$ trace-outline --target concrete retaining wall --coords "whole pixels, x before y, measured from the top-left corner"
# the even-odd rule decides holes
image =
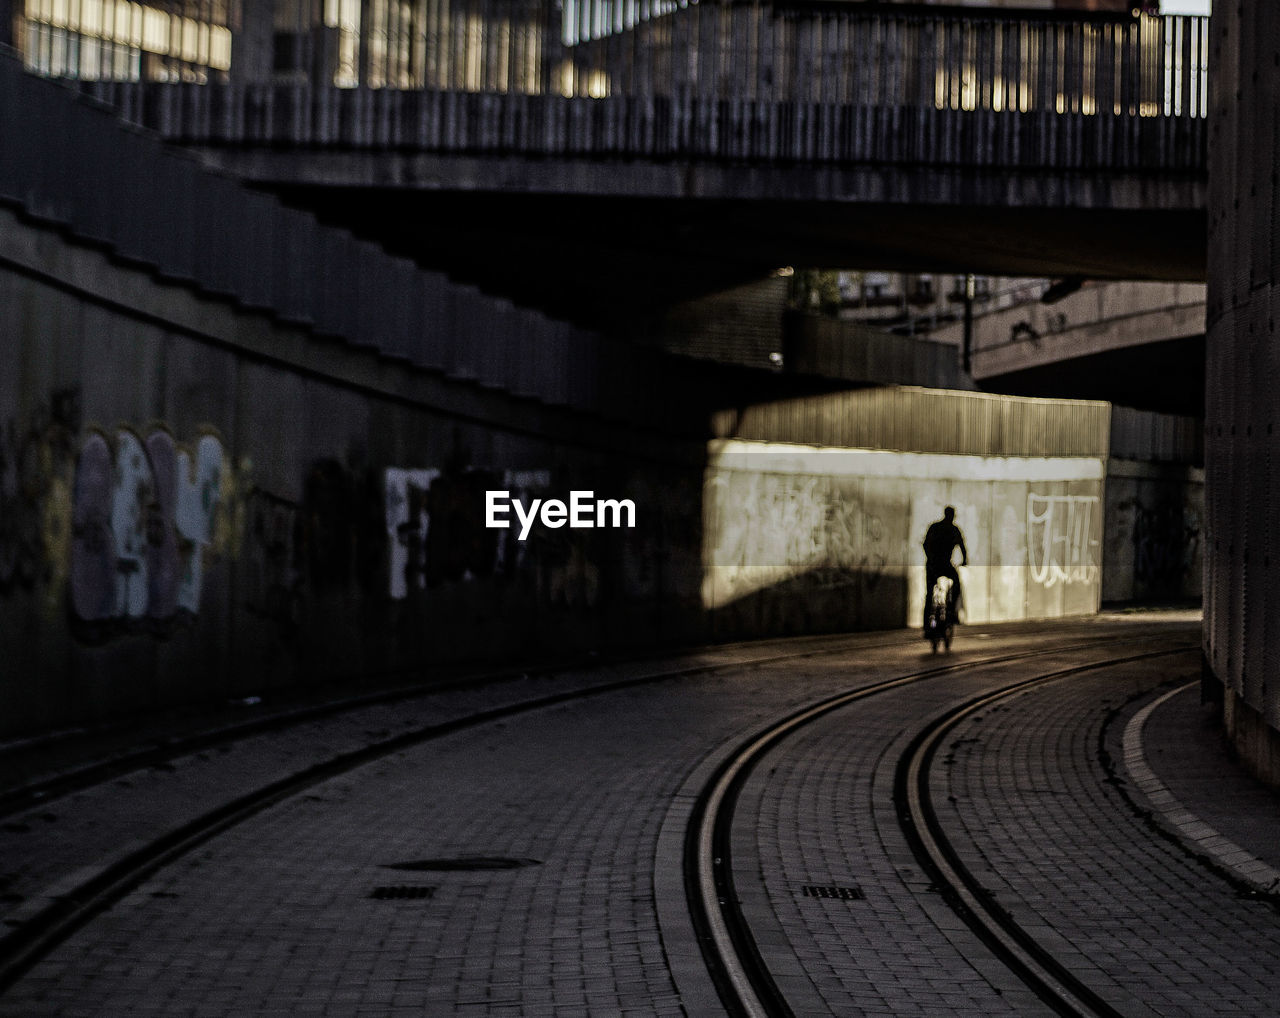
[[[706,546],[702,601],[714,614],[718,631],[738,634],[758,629],[800,632],[868,626],[918,626],[925,593],[923,534],[953,504],[967,545],[969,566],[959,568],[970,622],[979,623],[1091,613],[1099,608],[1104,460],[1100,457],[987,457],[826,448],[762,442],[727,441],[713,444],[704,507]]]
[[[271,693],[337,681],[376,684],[461,661],[509,660],[772,634],[913,624],[923,595],[921,538],[946,502],[956,505],[971,548],[965,577],[973,622],[1093,612],[1100,596],[1101,505],[1109,410],[1105,405],[997,398],[990,395],[892,388],[797,396],[786,376],[702,369],[675,359],[646,394],[649,415],[626,420],[535,400],[419,367],[206,294],[0,207],[0,737],[102,720],[177,704]],[[504,489],[527,500],[583,490],[636,503],[635,529],[535,529],[527,542],[484,525],[486,491]],[[655,356],[617,344],[598,370],[610,386],[638,376],[627,358]],[[933,441],[934,453],[900,452]]]
[[[1202,468],[1173,464],[1159,464],[1113,458],[1108,461],[1104,515],[1102,601],[1107,602],[1174,602],[1200,599],[1203,583],[1204,525],[1204,480]]]
[[[0,617],[0,735],[36,730],[196,700],[266,694],[286,687],[360,677],[365,683],[449,661],[531,657],[701,638],[699,500],[703,443],[678,438],[690,391],[716,393],[701,380],[668,379],[665,431],[544,403],[447,377],[288,325],[160,279],[0,209]],[[484,526],[484,491],[502,488],[534,497],[587,489],[642,505],[634,531],[539,530],[526,542]]]

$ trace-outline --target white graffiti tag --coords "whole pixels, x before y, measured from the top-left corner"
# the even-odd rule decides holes
[[[1097,550],[1100,542],[1094,537],[1094,521],[1099,501],[1097,496],[1051,495],[1028,494],[1027,507],[1027,539],[1032,580],[1048,588],[1057,584],[1094,583],[1098,580]]]
[[[427,509],[427,496],[432,484],[440,474],[440,470],[388,468],[385,473],[385,509],[390,559],[390,597],[398,600],[406,598],[411,589],[420,589],[425,586],[426,539],[431,520]]]

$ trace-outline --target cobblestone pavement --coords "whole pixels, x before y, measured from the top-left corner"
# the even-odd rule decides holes
[[[685,923],[674,832],[692,778],[766,722],[821,697],[930,664],[912,633],[850,637],[847,652],[670,678],[508,717],[424,742],[320,783],[232,828],[153,876],[50,953],[0,998],[2,1015],[697,1015],[719,1013]],[[1247,993],[1280,998],[1264,949],[1223,959],[1244,939],[1276,947],[1276,912],[1235,894],[1214,869],[1194,861],[1116,789],[1098,756],[1105,733],[1122,756],[1124,727],[1167,676],[1065,681],[1008,703],[959,736],[943,794],[957,797],[949,823],[1000,892],[1062,925],[1110,991],[1139,995],[1158,1014],[1217,1014],[1191,1008],[1238,981],[1237,1013],[1250,1013]],[[1006,675],[1002,666],[925,683],[844,709],[779,747],[739,805],[734,863],[753,928],[798,1014],[1034,1014],[1015,983],[997,971],[924,883],[896,827],[890,788],[897,754],[921,719]],[[0,834],[0,871],[10,925],[122,849],[233,793],[370,739],[487,706],[669,667],[655,662],[422,697],[254,738],[122,779],[18,816]],[[1045,630],[1033,626],[962,630],[954,661],[1046,645]],[[1134,800],[1168,787],[1194,798],[1206,788],[1202,771],[1156,763]],[[1103,620],[1050,627],[1063,640],[1133,634],[1143,623]],[[1186,722],[1196,705],[1174,696],[1149,716],[1146,739]],[[840,902],[804,896],[805,884],[858,886],[865,898]],[[706,666],[768,657],[760,648],[729,648],[700,656]],[[1184,986],[1186,970],[1199,974],[1200,989]],[[1186,954],[1198,947],[1200,969],[1188,968]],[[1196,760],[1213,756],[1206,740]]]
[[[1139,706],[1173,677],[1198,675],[1198,652],[1075,675],[1022,694],[974,716],[952,733],[933,775],[931,791],[962,860],[1014,918],[1123,1015],[1273,1014],[1280,996],[1280,916],[1271,902],[1241,894],[1240,879],[1271,866],[1238,843],[1249,843],[1267,856],[1280,851],[1276,796],[1228,770],[1225,753],[1207,740],[1191,687],[1174,689],[1142,742],[1143,758],[1159,757],[1141,782],[1118,761],[1126,749],[1123,735]],[[893,769],[917,722],[989,686],[1008,665],[951,684],[915,687],[843,709],[775,749],[748,790],[735,831],[735,870],[745,878],[740,888],[765,958],[797,1014],[953,1016],[1051,1013],[1002,976],[982,946],[936,904],[899,833],[893,805]],[[861,896],[846,900],[805,895],[810,885],[857,888]],[[1204,850],[1205,815],[1213,817],[1216,857]],[[1038,663],[1047,670],[1083,660],[1077,655]],[[1164,810],[1151,799],[1170,792]]]
[[[130,849],[196,819],[218,805],[340,755],[360,751],[363,747],[490,709],[681,669],[727,667],[798,650],[794,644],[783,642],[716,648],[700,654],[555,673],[527,675],[358,707],[337,714],[254,732],[232,741],[126,772],[104,783],[25,810],[0,822],[0,920],[15,927],[70,887],[105,868]],[[114,743],[94,742],[89,752],[77,754],[77,747],[0,755],[0,788],[20,787],[92,763],[163,745],[167,732],[154,726],[136,736],[128,731],[118,733]],[[229,728],[272,708],[265,705],[220,712],[217,723]],[[181,735],[201,735],[200,724],[187,721]],[[887,641],[881,636],[854,638],[852,645]]]
[[[956,731],[952,765],[939,790],[954,798],[948,825],[965,836],[957,840],[969,846],[970,861],[1024,927],[1040,930],[1075,953],[1077,970],[1124,1014],[1199,1015],[1274,1013],[1280,997],[1280,915],[1269,903],[1247,898],[1180,845],[1154,834],[1144,814],[1150,808],[1130,771],[1106,767],[1098,749],[1104,735],[1120,731],[1103,731],[1111,711],[1152,687],[1151,663],[1134,663],[1099,673],[1086,673],[1018,697]],[[1198,654],[1187,656],[1183,674],[1196,675]]]
[[[0,1007],[21,1015],[336,1014],[448,1013],[593,1015],[683,1013],[667,964],[653,900],[654,846],[660,824],[685,773],[724,738],[847,682],[834,664],[795,663],[691,678],[570,703],[457,733],[350,772],[239,826],[148,883],[93,922],[0,1000]],[[386,869],[385,864],[473,857],[537,861],[511,870],[421,872]],[[428,885],[431,897],[414,900],[370,899],[377,886]],[[867,654],[890,658],[899,653],[896,640]],[[134,791],[116,784],[112,796]]]

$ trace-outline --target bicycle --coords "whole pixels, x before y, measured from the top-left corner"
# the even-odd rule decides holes
[[[954,586],[950,577],[942,576],[936,580],[925,607],[924,622],[924,637],[930,641],[933,653],[937,654],[939,643],[943,643],[948,653],[951,647],[956,617],[956,607],[953,596]]]

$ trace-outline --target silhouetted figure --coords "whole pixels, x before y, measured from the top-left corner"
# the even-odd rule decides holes
[[[957,610],[962,601],[959,575],[952,561],[953,550],[958,546],[962,554],[962,565],[967,565],[967,551],[962,533],[954,523],[955,508],[946,506],[943,519],[933,523],[927,530],[923,545],[926,556],[926,607],[939,577],[944,576],[951,578],[950,601],[953,611]]]

